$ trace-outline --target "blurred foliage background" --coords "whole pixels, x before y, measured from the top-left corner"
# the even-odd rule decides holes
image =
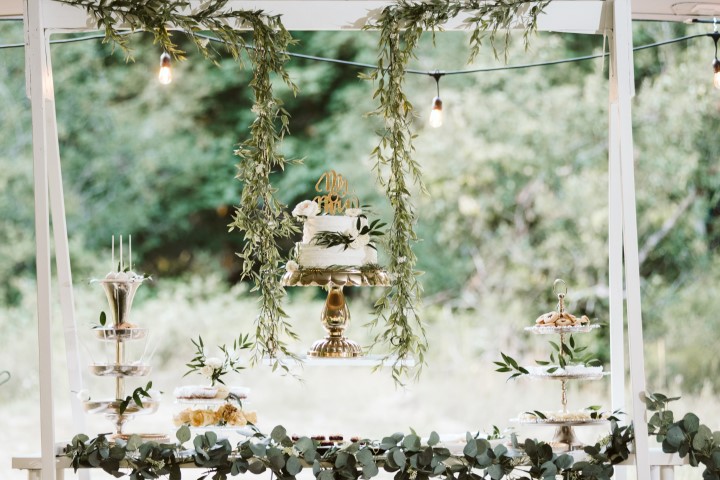
[[[607,322],[607,150],[607,62],[600,59],[547,67],[443,77],[440,84],[446,120],[441,129],[429,129],[427,118],[436,83],[428,76],[408,75],[407,91],[418,112],[416,150],[430,195],[416,195],[421,242],[417,244],[433,360],[454,365],[481,364],[488,376],[499,350],[523,353],[529,362],[540,345],[521,329],[555,306],[550,286],[558,276],[568,281],[570,310]],[[110,235],[132,234],[137,269],[158,279],[142,292],[138,301],[156,317],[179,315],[189,301],[198,306],[208,336],[223,340],[229,327],[251,331],[253,296],[238,282],[240,235],[226,233],[242,185],[235,179],[234,145],[246,136],[252,118],[248,71],[226,57],[217,67],[191,53],[189,61],[174,64],[174,82],[166,88],[155,80],[160,53],[145,35],[133,36],[134,62],[98,40],[52,46],[60,143],[74,281],[78,286],[78,316],[84,329],[105,306],[101,293],[85,285],[88,278],[103,275],[109,266]],[[720,175],[719,164],[720,93],[712,88],[712,41],[701,38],[636,53],[634,117],[637,191],[646,357],[650,389],[688,392],[720,391],[720,358],[715,353],[720,272]],[[282,200],[290,206],[313,196],[313,184],[323,171],[333,168],[348,177],[363,202],[371,204],[382,218],[390,215],[369,160],[378,124],[363,114],[373,110],[372,84],[358,79],[358,68],[293,58],[288,65],[301,94],[281,90],[293,122],[284,146],[288,155],[305,161],[273,176]],[[0,49],[0,204],[0,341],[3,363],[17,354],[27,359],[22,382],[0,396],[14,396],[34,390],[34,242],[30,110],[25,94],[23,49]],[[377,38],[373,32],[296,32],[297,52],[373,64]],[[515,41],[509,63],[530,63],[602,52],[603,37],[538,34],[527,52]],[[412,67],[426,71],[467,69],[467,35],[447,32],[424,40]],[[703,27],[658,23],[635,24],[635,45],[703,32]],[[177,344],[196,332],[186,324],[160,342],[156,362],[176,371],[188,358],[178,358]],[[288,301],[295,308],[319,304],[320,292],[291,291]],[[1,43],[22,42],[22,24],[0,23]],[[351,291],[356,310],[371,309],[373,292]],[[590,341],[596,354],[608,360],[607,331]],[[447,328],[466,334],[463,349],[452,351]],[[488,48],[474,65],[498,65]],[[320,335],[316,319],[296,319],[312,329],[308,339]],[[238,309],[212,299],[237,297]],[[355,336],[371,338],[357,322]],[[213,306],[203,314],[203,301]]]

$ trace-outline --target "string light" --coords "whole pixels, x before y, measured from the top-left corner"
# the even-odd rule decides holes
[[[430,126],[434,128],[438,128],[442,126],[443,122],[443,105],[442,101],[440,97],[439,84],[440,78],[445,74],[436,70],[434,73],[428,74],[435,79],[436,83],[436,95],[433,99],[432,103],[432,107],[429,119]]]
[[[714,54],[714,58],[712,62],[713,72],[714,72],[713,79],[713,84],[716,89],[720,89],[720,60],[718,60],[718,40],[720,40],[720,34],[718,31],[717,22],[717,18],[713,18],[713,24],[714,28],[713,33],[706,35],[713,39],[715,49]]]
[[[158,75],[158,79],[161,84],[166,85],[170,84],[172,81],[171,58],[167,52],[163,52],[160,58],[160,67]]]

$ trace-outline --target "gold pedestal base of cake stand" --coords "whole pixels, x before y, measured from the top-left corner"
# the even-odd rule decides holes
[[[282,279],[284,286],[323,286],[328,288],[328,295],[321,316],[321,322],[328,334],[325,338],[314,342],[308,352],[308,356],[318,358],[353,358],[362,357],[363,353],[359,344],[346,338],[343,334],[350,321],[350,311],[343,292],[343,286],[390,286],[390,278],[386,271],[379,269],[367,269],[363,270],[347,269],[340,270],[330,269],[302,269],[286,273]]]

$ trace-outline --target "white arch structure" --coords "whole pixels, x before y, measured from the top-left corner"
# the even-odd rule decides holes
[[[636,431],[636,462],[639,480],[651,480],[645,405],[639,400],[645,393],[645,380],[635,193],[631,100],[634,94],[632,19],[645,19],[683,21],[698,16],[720,14],[720,0],[704,0],[702,4],[688,3],[677,4],[672,0],[581,0],[554,0],[539,21],[539,30],[588,34],[607,34],[610,43],[609,152],[609,260],[611,371],[612,408],[631,412]],[[0,4],[0,16],[24,16],[26,52],[26,85],[32,108],[32,117],[37,273],[37,306],[40,389],[41,451],[42,479],[55,480],[55,434],[52,378],[53,370],[51,347],[51,255],[50,220],[52,216],[59,290],[71,389],[80,390],[82,383],[73,301],[73,293],[57,132],[49,39],[52,34],[96,30],[94,21],[81,9],[61,4],[53,0],[3,0]],[[281,14],[287,30],[336,30],[359,29],[389,2],[374,0],[231,0],[228,7],[236,9],[261,8],[269,13]],[[626,402],[624,306],[627,312],[627,342],[629,361],[631,400]],[[72,413],[79,431],[83,430],[84,416],[80,402],[73,397]],[[462,17],[446,25],[446,29],[461,29]]]

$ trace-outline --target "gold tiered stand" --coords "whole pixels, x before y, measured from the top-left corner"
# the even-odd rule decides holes
[[[558,444],[565,444],[569,450],[582,448],[583,444],[578,440],[573,427],[578,426],[606,423],[606,420],[598,418],[587,421],[539,421],[530,423],[542,425],[555,426],[556,428],[552,442]],[[524,329],[535,334],[560,334],[560,345],[565,345],[566,334],[579,333],[587,333],[600,326],[596,324],[583,323],[585,324],[562,326],[545,326],[537,325]],[[604,373],[590,374],[542,375],[537,378],[561,380],[561,404],[563,413],[567,413],[567,381],[572,380],[597,380],[603,378]],[[558,298],[558,313],[561,315],[565,313],[565,297],[567,293],[567,285],[563,280],[559,279],[554,281],[553,290]],[[558,355],[564,355],[561,350]]]
[[[327,336],[313,343],[308,352],[308,357],[325,358],[355,358],[364,356],[359,344],[345,337],[344,333],[350,321],[350,311],[343,292],[343,287],[380,286],[390,286],[390,275],[383,269],[354,269],[350,268],[336,269],[304,268],[286,273],[283,277],[282,282],[284,286],[317,286],[324,287],[329,291],[321,315],[321,323],[327,332]]]

